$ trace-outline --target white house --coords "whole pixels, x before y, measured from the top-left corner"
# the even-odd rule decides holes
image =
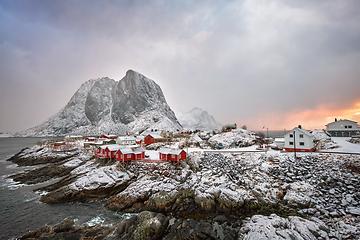
[[[310,151],[314,151],[314,135],[305,130],[300,127],[296,127],[284,135],[285,143],[285,151],[306,151],[306,152]]]
[[[332,136],[333,137],[349,137],[354,135],[358,135],[360,132],[360,128],[357,122],[345,119],[341,120],[343,119],[338,120],[336,118],[335,121],[330,123],[326,125],[326,132]]]
[[[116,141],[117,144],[122,145],[135,145],[136,143],[136,138],[133,136],[119,136]]]

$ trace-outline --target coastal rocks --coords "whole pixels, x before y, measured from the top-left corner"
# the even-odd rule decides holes
[[[32,239],[50,240],[51,239],[103,239],[106,237],[111,237],[114,230],[114,228],[104,227],[100,226],[92,227],[82,227],[84,228],[74,226],[74,222],[67,220],[49,227],[36,231],[26,234],[20,238],[21,240]]]
[[[271,214],[270,216],[255,215],[246,221],[244,223],[239,232],[239,240],[262,239],[291,239],[295,240],[312,239],[329,239],[328,233],[325,231],[323,231],[327,229],[323,227],[322,228],[323,224],[301,218],[301,217],[294,216],[286,218],[281,218],[275,214]]]
[[[87,159],[80,159],[76,157],[71,158],[54,163],[45,165],[45,166],[10,176],[14,181],[19,182],[25,184],[35,184],[47,181],[54,178],[62,177],[66,176],[74,169],[78,166],[84,163]]]
[[[61,187],[41,197],[41,201],[45,203],[55,203],[73,201],[88,201],[106,198],[124,190],[131,182],[134,178],[134,174],[130,172],[123,172],[116,169],[116,166],[111,165],[98,168],[96,163],[89,161],[85,165],[73,170],[68,178],[73,179],[71,183]]]
[[[78,148],[73,148],[61,151],[56,150],[47,146],[36,145],[30,148],[25,148],[21,150],[21,151],[7,160],[22,166],[30,166],[42,164],[54,163],[59,162],[77,155],[81,152]]]
[[[296,182],[289,185],[289,189],[285,195],[283,200],[287,202],[288,205],[295,208],[307,208],[312,206],[317,202],[310,197],[314,194],[314,187],[309,184],[305,182]]]
[[[169,221],[163,214],[146,211],[144,211],[135,216],[129,219],[127,219],[120,223],[117,227],[117,231],[118,239],[126,239],[143,240],[147,240],[160,239],[168,225]]]

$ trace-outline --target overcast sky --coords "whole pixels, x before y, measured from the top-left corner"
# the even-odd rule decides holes
[[[240,126],[247,125],[249,129],[290,129],[300,124],[306,129],[323,128],[336,117],[360,121],[360,0],[303,0],[193,1],[180,0],[144,1],[129,0],[109,1],[31,0],[27,1],[9,0],[0,0],[0,132],[21,131],[41,123],[64,107],[81,84],[88,80],[106,76],[119,81],[130,68],[159,83],[169,104],[174,111],[188,111],[195,107],[199,107],[209,112],[218,121],[223,124],[236,122]]]

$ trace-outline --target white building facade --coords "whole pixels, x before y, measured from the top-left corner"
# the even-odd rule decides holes
[[[333,137],[350,137],[354,135],[359,135],[360,131],[360,128],[357,122],[345,119],[343,121],[342,119],[340,120],[335,119],[335,121],[330,123],[326,125],[326,132],[332,136]]]
[[[135,145],[136,143],[136,138],[133,136],[119,136],[116,141],[117,144],[122,145]]]
[[[285,145],[285,151],[294,151],[305,152],[314,151],[314,135],[303,129],[298,127],[296,127],[284,135]]]

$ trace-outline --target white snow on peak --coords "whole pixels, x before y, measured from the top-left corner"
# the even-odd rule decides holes
[[[192,130],[203,130],[208,131],[217,130],[221,130],[222,126],[222,124],[218,123],[208,112],[199,108],[196,107],[194,108],[188,112],[180,112],[176,113],[178,119],[180,123],[185,129]]]

